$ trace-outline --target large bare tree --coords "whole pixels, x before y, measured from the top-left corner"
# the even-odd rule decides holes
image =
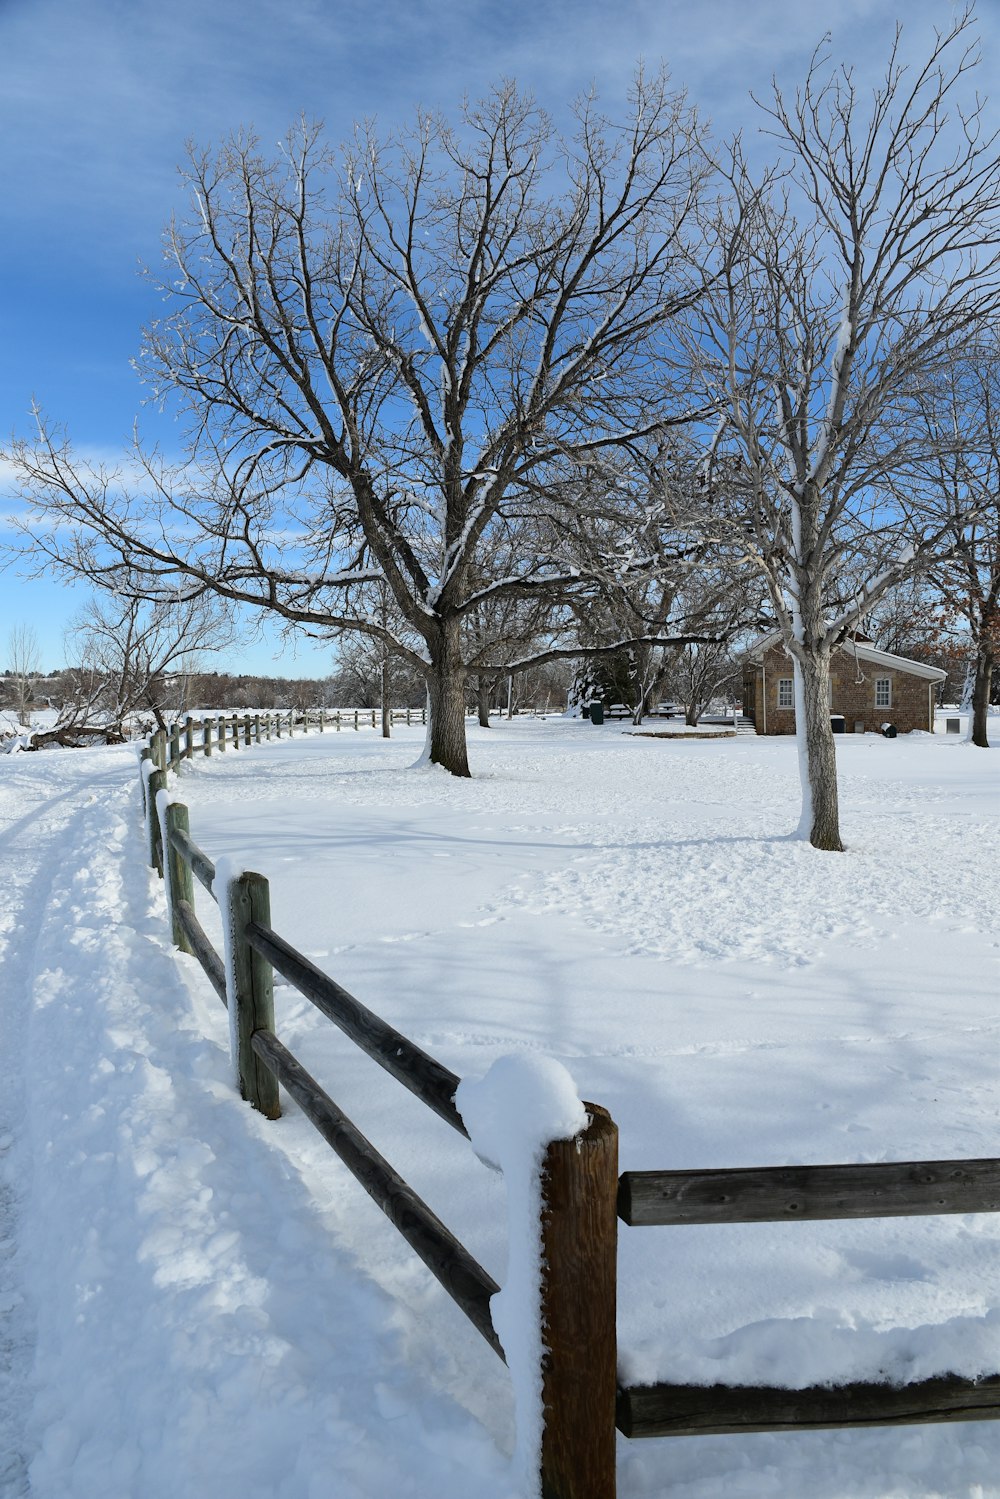
[[[15,454],[34,513],[33,543],[51,564],[99,579],[126,569],[151,598],[187,586],[266,611],[317,635],[352,629],[383,643],[425,676],[430,702],[429,758],[459,775],[468,775],[464,717],[466,676],[510,663],[485,659],[469,623],[502,600],[537,598],[580,581],[558,556],[535,550],[511,561],[493,539],[509,511],[521,513],[547,466],[616,447],[687,413],[667,401],[659,350],[670,322],[698,298],[704,277],[692,243],[697,205],[710,171],[696,119],[662,77],[638,77],[626,121],[613,125],[588,98],[577,108],[575,134],[561,137],[533,102],[506,85],[451,124],[424,113],[410,131],[386,142],[364,128],[341,160],[326,149],[318,129],[303,125],[275,160],[267,160],[253,138],[237,137],[216,154],[194,154],[187,174],[195,212],[168,232],[162,290],[171,310],[147,333],[140,369],[158,397],[179,399],[192,415],[189,461],[178,469],[138,452],[143,478],[133,486],[77,463],[64,440],[45,426]],[[388,588],[403,629],[387,627],[378,602]]]
[[[848,68],[831,69],[818,53],[794,98],[776,92],[763,115],[781,154],[780,166],[755,180],[736,146],[732,158],[732,208],[714,227],[721,270],[690,349],[721,414],[704,466],[701,517],[709,533],[742,546],[746,563],[763,577],[781,637],[794,662],[796,718],[803,774],[802,834],[820,849],[841,849],[834,742],[829,717],[829,658],[886,590],[954,543],[954,518],[928,511],[914,533],[907,521],[914,507],[897,502],[893,482],[944,448],[956,448],[962,435],[918,420],[919,409],[975,330],[1000,304],[1000,161],[996,138],[983,133],[980,102],[965,87],[977,50],[967,14],[938,37],[925,63],[908,70],[894,48],[882,81],[869,95],[862,92]]]

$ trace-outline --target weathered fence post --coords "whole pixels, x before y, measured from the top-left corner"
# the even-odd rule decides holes
[[[148,852],[150,867],[156,870],[162,875],[163,867],[161,860],[159,819],[156,801],[158,792],[166,789],[166,771],[157,767],[150,774],[147,781],[147,803],[146,807]]]
[[[219,750],[224,753],[226,749],[227,731],[227,724],[224,716],[219,716],[216,720],[216,724]]]
[[[265,723],[266,739],[269,743],[272,738],[272,715],[269,713],[266,717]]]
[[[266,879],[258,873],[246,872],[228,884],[226,917],[230,923],[231,1003],[235,1005],[232,1029],[236,1047],[235,1064],[238,1074],[241,1095],[268,1118],[274,1119],[280,1116],[277,1078],[252,1049],[252,1037],[257,1030],[274,1031],[273,976],[271,965],[252,949],[246,939],[246,928],[251,922],[270,927],[269,885]]]
[[[294,710],[289,710],[288,723],[289,736],[290,738],[294,736]]]
[[[319,732],[323,733],[325,729],[325,709],[321,706],[319,710]]]
[[[574,1139],[553,1142],[548,1148],[542,1175],[542,1228],[543,1428],[541,1462],[543,1499],[615,1499],[615,1481],[617,1355],[616,1350],[616,1302],[618,1129],[605,1109],[585,1102],[590,1119],[588,1129]]]
[[[240,747],[239,720],[237,713],[232,713],[231,718],[232,746],[237,751]]]
[[[308,734],[308,721],[309,713],[308,709],[304,709],[303,714],[303,733]]]
[[[206,757],[210,757],[212,753],[212,720],[207,717],[203,720],[202,729],[202,743],[203,753]]]
[[[252,724],[250,714],[245,714],[243,722],[243,741],[245,747],[251,747],[252,743]]]
[[[166,744],[163,730],[157,729],[152,735],[150,739],[151,757],[157,769],[166,770]]]
[[[359,728],[359,712],[356,708],[354,711],[354,728],[357,732]]]
[[[340,710],[338,709],[335,716],[335,730],[339,733],[341,729],[341,717]]]
[[[166,879],[168,883],[169,907],[171,914],[173,942],[180,951],[190,954],[193,950],[180,921],[176,904],[183,900],[193,907],[194,901],[193,873],[187,863],[177,852],[170,841],[170,833],[176,829],[187,835],[190,831],[188,807],[176,802],[168,802],[164,810],[164,834],[165,844],[163,861]]]
[[[142,797],[143,813],[146,813],[148,797],[147,777],[143,767],[148,762],[152,770],[152,760],[150,747],[147,742],[139,751],[139,763],[140,785]]]
[[[261,742],[261,718],[259,713],[254,715],[253,721],[254,741],[258,746]]]
[[[193,758],[194,750],[194,719],[190,714],[186,717],[185,726],[185,758],[189,759]]]
[[[175,721],[170,730],[170,741],[169,762],[171,767],[176,773],[179,769],[181,759],[180,742],[180,723]]]
[[[276,737],[280,740],[282,736],[281,731],[281,714],[275,714],[275,723]]]

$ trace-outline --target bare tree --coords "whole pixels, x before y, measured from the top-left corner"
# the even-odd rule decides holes
[[[507,85],[464,113],[458,129],[428,113],[394,143],[362,130],[339,167],[313,127],[303,126],[276,161],[265,160],[253,138],[236,138],[217,154],[194,155],[188,172],[195,217],[167,234],[164,294],[174,311],[149,331],[140,367],[158,395],[181,397],[193,415],[190,464],[175,473],[142,453],[143,486],[123,494],[114,476],[78,465],[62,438],[47,429],[15,455],[37,518],[32,544],[59,567],[101,578],[126,565],[152,596],[184,576],[193,588],[263,609],[315,634],[352,629],[384,643],[425,677],[430,703],[429,756],[456,774],[468,775],[464,716],[469,616],[502,598],[531,598],[578,581],[555,557],[533,553],[501,577],[490,571],[493,531],[524,505],[533,483],[554,460],[610,448],[669,422],[657,352],[666,328],[700,293],[704,276],[691,245],[695,209],[710,168],[693,114],[661,77],[638,77],[625,123],[611,124],[590,97],[578,106],[573,138],[561,138],[535,104]],[[385,585],[406,627],[398,635],[378,617],[378,588]],[[476,672],[507,664],[476,659]]]
[[[35,629],[24,623],[11,628],[8,637],[8,657],[14,709],[19,723],[26,728],[30,726],[31,704],[41,667],[40,647]]]
[[[970,738],[973,744],[988,749],[988,716],[994,670],[1000,651],[1000,344],[990,329],[964,358],[956,360],[930,398],[921,402],[919,417],[927,428],[931,451],[927,459],[903,477],[903,504],[912,504],[914,494],[919,497],[915,519],[935,508],[946,518],[952,542],[951,553],[931,569],[930,577],[951,622],[960,625],[969,657],[968,688],[971,709]]]
[[[148,603],[128,594],[124,597],[98,596],[72,621],[68,638],[70,650],[76,658],[80,694],[68,704],[63,729],[77,732],[82,723],[99,721],[118,737],[123,737],[129,716],[140,711],[151,714],[161,728],[166,727],[166,714],[180,709],[185,680],[201,669],[203,655],[231,643],[234,630],[218,609],[199,599],[168,604]]]
[[[891,584],[922,569],[953,538],[939,516],[930,515],[914,536],[890,480],[927,456],[928,427],[914,418],[916,398],[927,394],[975,328],[1000,302],[1000,166],[996,138],[982,134],[978,98],[965,107],[960,94],[977,54],[967,13],[937,39],[926,62],[911,72],[900,64],[896,42],[881,84],[865,100],[847,67],[830,72],[818,53],[794,99],[777,92],[763,113],[782,152],[781,167],[755,182],[735,146],[731,170],[734,207],[716,231],[722,270],[690,351],[721,399],[721,419],[703,469],[703,514],[709,533],[742,543],[746,563],[763,577],[781,637],[794,662],[796,722],[803,776],[802,834],[821,850],[842,848],[828,692],[830,655]],[[931,441],[956,444],[955,433]]]

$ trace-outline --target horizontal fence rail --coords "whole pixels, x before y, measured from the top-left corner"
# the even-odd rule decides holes
[[[320,970],[275,932],[252,923],[246,930],[247,941],[280,974],[332,1021],[361,1049],[467,1139],[468,1132],[453,1100],[460,1079],[366,1007],[338,983]]]
[[[501,1359],[505,1356],[491,1320],[489,1300],[500,1288],[423,1201],[393,1169],[274,1034],[256,1032],[252,1045],[331,1147]]]
[[[628,1438],[710,1435],[972,1421],[1000,1418],[1000,1378],[966,1379],[950,1375],[899,1386],[874,1382],[859,1382],[835,1386],[816,1386],[795,1390],[769,1387],[658,1385],[631,1388],[619,1391],[616,1424]]]
[[[982,1159],[731,1169],[623,1172],[619,1182],[618,1217],[631,1226],[752,1223],[975,1213],[1000,1211],[1000,1159]]]

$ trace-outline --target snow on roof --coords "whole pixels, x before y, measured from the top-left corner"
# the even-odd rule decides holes
[[[948,676],[945,670],[880,650],[865,640],[853,638],[842,643],[839,649],[848,651],[859,659],[874,665],[908,673],[932,682],[942,681]],[[780,635],[777,630],[759,638],[747,652],[751,658],[759,660],[772,646],[780,643]]]

